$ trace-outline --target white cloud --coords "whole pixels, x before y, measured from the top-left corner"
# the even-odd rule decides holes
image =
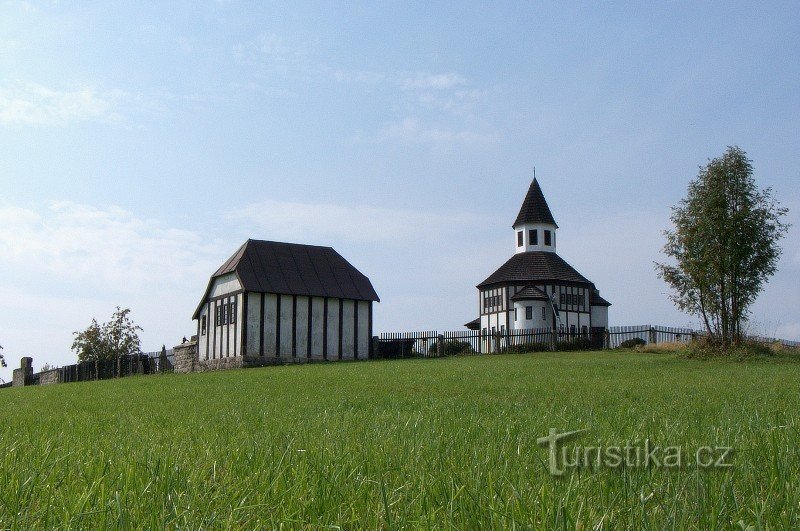
[[[208,258],[218,251],[214,243],[205,241],[197,233],[163,226],[159,221],[138,218],[131,213],[115,207],[101,209],[69,202],[51,202],[44,209],[38,210],[0,203],[0,253],[4,258],[4,267],[28,273],[46,274],[49,278],[99,289],[103,288],[125,292],[133,292],[158,283],[179,282],[190,273],[207,272],[211,262]]]
[[[45,205],[25,207],[0,201],[0,294],[0,341],[11,365],[15,365],[20,356],[31,354],[37,367],[46,362],[61,365],[74,363],[74,353],[70,352],[72,332],[87,326],[92,317],[107,321],[116,305],[132,308],[134,321],[145,329],[141,336],[145,350],[157,350],[162,344],[173,345],[184,335],[193,333],[191,314],[205,287],[210,275],[232,251],[230,242],[224,243],[193,232],[168,226],[157,220],[142,218],[117,207],[100,208],[68,202],[52,202]],[[8,379],[11,368],[0,370],[0,377]]]
[[[466,84],[467,80],[457,73],[429,74],[419,72],[402,80],[402,86],[408,89],[449,89],[457,86]]]
[[[484,133],[466,128],[450,128],[433,125],[424,125],[418,116],[409,116],[400,121],[387,124],[378,132],[377,141],[399,140],[416,143],[449,144],[490,145],[498,143],[502,136],[497,132]]]
[[[65,125],[76,122],[83,122],[92,120],[115,121],[121,118],[117,108],[118,102],[127,96],[124,92],[118,90],[102,93],[91,87],[82,87],[74,90],[62,91],[51,89],[35,83],[16,81],[0,87],[0,123],[11,125],[15,124],[34,125]]]

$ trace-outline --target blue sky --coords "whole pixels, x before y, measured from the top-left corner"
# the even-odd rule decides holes
[[[701,164],[736,143],[753,159],[759,184],[773,187],[795,225],[785,241],[780,269],[754,308],[753,327],[758,333],[800,339],[800,196],[796,190],[800,177],[800,28],[794,3],[713,3],[677,2],[589,7],[559,3],[380,3],[376,4],[195,2],[147,3],[5,1],[0,8],[0,343],[14,367],[22,355],[33,355],[35,363],[69,364],[72,332],[111,315],[116,305],[132,308],[146,350],[169,346],[194,330],[190,317],[210,275],[247,237],[331,245],[371,278],[383,301],[376,309],[376,330],[455,329],[477,315],[476,286],[513,253],[512,223],[535,169],[559,226],[559,253],[598,286],[612,305],[611,324],[688,324],[692,319],[674,310],[654,272],[670,211]]]

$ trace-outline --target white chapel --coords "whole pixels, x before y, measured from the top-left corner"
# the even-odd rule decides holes
[[[510,330],[549,329],[574,336],[578,334],[587,335],[590,331],[595,338],[608,327],[608,308],[611,304],[601,297],[594,284],[559,256],[556,251],[558,226],[548,206],[538,181],[534,178],[513,225],[515,254],[486,279],[478,285],[480,317],[465,326],[474,329],[479,329],[486,333],[495,333]]]

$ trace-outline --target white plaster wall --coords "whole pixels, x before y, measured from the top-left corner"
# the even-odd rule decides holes
[[[541,251],[556,252],[556,246],[557,242],[555,225],[547,224],[524,224],[514,227],[514,246],[517,253],[532,251]],[[538,230],[538,245],[531,245],[529,235],[529,231],[534,229]],[[552,245],[548,246],[544,245],[544,230],[550,230],[552,234]],[[523,232],[524,246],[517,246],[518,238],[517,233],[521,230]]]
[[[292,358],[292,321],[293,305],[292,296],[285,295],[281,295],[280,312],[280,319],[281,323],[280,330],[280,357],[285,358]]]
[[[311,301],[312,307],[312,344],[311,353],[313,359],[322,359],[323,355],[324,323],[324,298],[320,297],[313,297]]]
[[[328,300],[328,329],[327,338],[328,342],[327,353],[327,358],[330,360],[334,360],[338,358],[338,347],[339,305],[339,299],[333,298]]]
[[[512,318],[512,329],[529,329],[550,328],[552,311],[549,307],[548,303],[544,301],[518,301],[513,303],[517,313],[518,319],[515,323]],[[525,319],[527,306],[531,306],[533,314],[531,320]],[[542,319],[542,308],[545,307],[545,319]]]
[[[296,319],[295,323],[296,329],[296,358],[306,358],[308,353],[308,310],[309,298],[305,296],[297,296]],[[285,325],[290,326],[290,321]]]
[[[277,295],[273,294],[264,294],[264,316],[263,331],[264,353],[264,357],[276,357],[276,330],[277,322],[276,318],[277,306]]]
[[[249,293],[247,299],[247,335],[244,355],[251,356],[258,356],[260,347],[259,327],[261,318],[261,294],[255,293]]]
[[[601,327],[608,328],[608,307],[604,306],[591,306],[591,327]]]
[[[344,300],[343,305],[342,345],[343,359],[353,359],[354,355],[354,301],[350,300]]]
[[[358,301],[358,355],[359,359],[368,359],[369,355],[369,344],[371,340],[369,326],[369,320],[370,302],[364,301]]]
[[[217,358],[222,358],[226,357],[225,345],[228,339],[228,326],[224,325],[217,328],[217,336],[218,340],[216,343],[217,350],[216,355]],[[225,303],[225,299],[217,301],[217,305],[221,305]]]
[[[238,279],[234,273],[228,273],[230,274],[223,275],[215,279],[212,284],[209,297],[212,298],[221,296],[236,291],[241,290],[241,285],[238,280]]]
[[[206,314],[206,305],[204,304],[201,308],[199,315],[198,322],[198,349],[199,359],[204,359],[208,338],[208,334],[210,330],[208,325],[209,325],[208,319],[206,319],[206,333],[203,335],[202,328],[199,324],[202,323],[202,319]]]

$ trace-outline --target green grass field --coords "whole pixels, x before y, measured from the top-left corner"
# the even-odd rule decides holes
[[[201,374],[153,376],[0,391],[0,529],[133,527],[240,528],[298,527],[475,529],[479,527],[591,529],[740,528],[800,528],[800,364],[707,362],[680,359],[668,354],[604,353],[550,353],[540,354],[290,366]],[[732,446],[735,450],[729,469],[620,467],[581,468],[554,479],[547,470],[548,450],[535,442],[550,430],[589,430],[568,445],[622,445],[648,439],[661,446]]]

